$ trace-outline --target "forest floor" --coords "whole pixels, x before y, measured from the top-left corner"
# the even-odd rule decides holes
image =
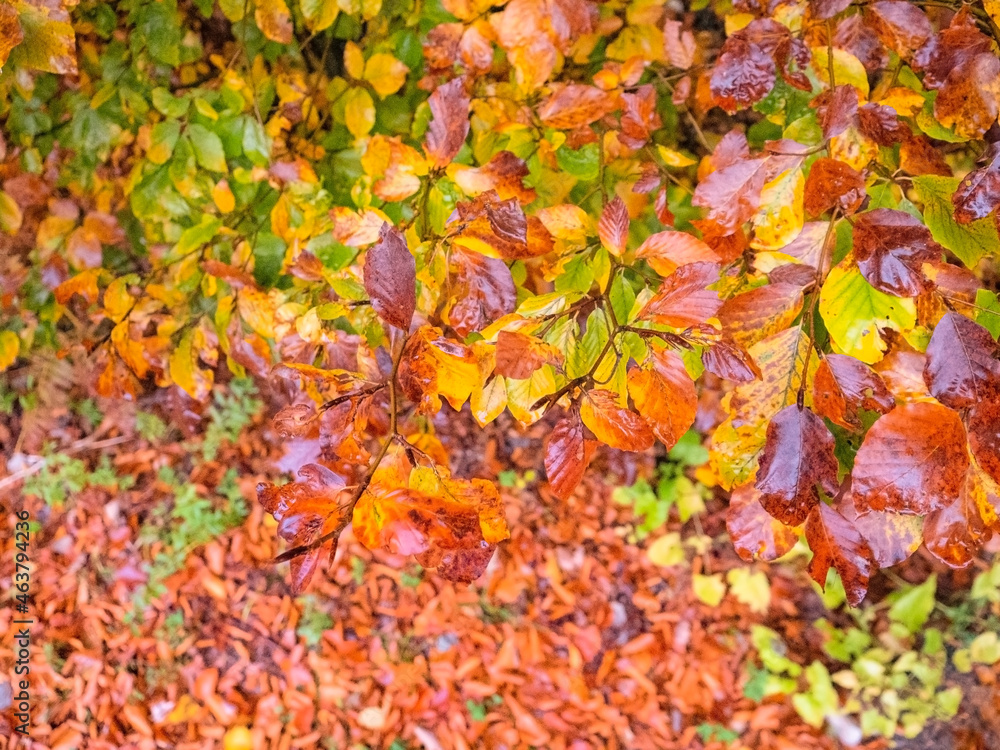
[[[270,563],[280,549],[273,521],[255,501],[255,484],[289,473],[316,453],[308,441],[279,441],[253,397],[229,401],[204,420],[166,398],[142,408],[164,416],[162,421],[119,406],[111,417],[85,404],[45,418],[61,425],[64,449],[33,474],[23,430],[45,431],[10,414],[0,425],[8,472],[28,478],[26,486],[0,477],[0,503],[26,509],[32,520],[32,739],[6,739],[12,732],[8,664],[13,662],[12,546],[4,540],[0,579],[0,748],[318,748],[398,750],[465,748],[570,748],[807,750],[842,746],[831,730],[806,725],[786,695],[754,700],[745,695],[760,665],[749,628],[761,623],[779,632],[798,664],[825,658],[815,619],[845,617],[829,613],[805,575],[803,559],[751,568],[766,572],[771,591],[768,608],[727,595],[714,607],[692,594],[692,576],[745,568],[725,536],[725,502],[709,499],[706,511],[682,525],[674,512],[664,531],[712,538],[686,563],[664,567],[649,561],[647,540],[635,540],[633,508],[611,501],[613,484],[648,473],[652,464],[606,453],[570,502],[556,501],[539,479],[541,425],[524,435],[503,424],[480,433],[458,418],[437,425],[457,473],[501,478],[511,534],[482,578],[471,586],[449,583],[405,560],[368,552],[346,532],[331,565],[322,567],[305,595],[291,596],[287,566]],[[957,720],[933,727],[899,747],[967,750],[1000,748],[1000,692],[995,669],[982,668],[960,678],[966,697]],[[967,587],[972,575],[941,572],[941,587]],[[930,563],[916,559],[912,579],[924,579]],[[889,746],[884,739],[860,745],[870,750]]]

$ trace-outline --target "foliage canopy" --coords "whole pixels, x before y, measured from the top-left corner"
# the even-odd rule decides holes
[[[0,4],[2,306],[0,367],[27,378],[38,350],[92,359],[97,394],[132,399],[147,388],[175,386],[205,403],[220,369],[289,381],[300,393],[274,420],[283,436],[319,438],[323,454],[288,485],[261,485],[258,495],[290,544],[294,586],[301,589],[349,522],[364,545],[408,555],[460,582],[478,577],[509,532],[498,492],[490,482],[453,477],[430,418],[445,409],[466,409],[484,427],[506,410],[523,426],[555,414],[545,449],[547,479],[555,497],[571,496],[599,443],[628,452],[674,445],[703,413],[717,482],[732,494],[728,529],[741,556],[774,559],[791,549],[803,524],[817,582],[836,569],[853,604],[862,601],[872,572],[908,558],[920,544],[949,565],[966,566],[997,525],[1000,466],[1000,309],[995,292],[1000,196],[1000,5],[834,0],[698,0],[683,14],[660,0],[404,0],[94,1],[20,0]],[[719,406],[701,400],[697,382],[726,392]]]

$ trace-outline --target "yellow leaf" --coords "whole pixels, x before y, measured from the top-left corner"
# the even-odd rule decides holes
[[[754,237],[750,244],[755,250],[778,250],[787,246],[801,232],[804,222],[803,200],[805,181],[803,171],[799,168],[786,171],[764,186],[761,195],[760,207],[752,218],[754,229]]]
[[[120,322],[131,309],[134,303],[134,299],[129,292],[129,284],[136,282],[134,277],[125,276],[112,281],[104,292],[104,303],[105,313],[116,323]]]
[[[0,373],[8,368],[16,361],[20,348],[20,340],[16,333],[10,330],[0,331]]]
[[[686,558],[682,542],[679,533],[671,532],[660,537],[651,544],[647,550],[647,556],[653,564],[665,567],[682,564]]]
[[[907,332],[916,324],[916,307],[913,299],[893,297],[877,290],[871,286],[858,269],[845,261],[831,270],[820,293],[819,309],[827,328],[836,351],[854,357],[867,364],[872,364],[881,360],[887,346],[880,333],[879,328],[890,328],[900,332]]]
[[[838,47],[833,47],[833,74],[837,85],[850,84],[857,89],[862,103],[867,100],[870,91],[867,72],[860,60],[849,52]],[[829,85],[829,55],[827,46],[812,47],[812,67],[821,81]]]
[[[213,188],[212,195],[214,203],[221,213],[229,213],[235,209],[235,197],[226,179],[222,179]]]
[[[22,225],[23,215],[19,206],[7,192],[0,190],[0,229],[9,234],[13,235],[17,233]]]
[[[171,380],[196,400],[203,401],[208,395],[214,378],[212,370],[203,370],[198,367],[199,348],[197,343],[204,343],[204,335],[200,328],[189,328],[182,337],[176,348],[171,354],[169,360],[169,371]]]
[[[336,3],[326,0],[301,0],[300,6],[307,28],[313,32],[318,32],[330,27],[336,19],[340,11]]]
[[[255,12],[255,20],[263,35],[273,41],[283,44],[290,44],[293,39],[293,28],[289,9],[284,0],[257,0]]]
[[[376,53],[366,63],[364,67],[364,79],[370,82],[378,95],[383,98],[397,92],[405,82],[409,69],[406,65],[388,53]]]
[[[670,167],[681,168],[693,165],[697,162],[684,154],[661,145],[656,148],[665,165]]]
[[[761,571],[752,571],[746,568],[735,568],[728,571],[727,578],[731,592],[736,600],[748,606],[751,611],[758,614],[765,614],[769,608],[771,597],[771,588],[766,574]]]
[[[348,75],[355,79],[359,80],[363,78],[365,66],[363,53],[359,45],[352,41],[348,41],[345,46],[344,53],[344,68]]]
[[[275,338],[275,303],[266,293],[250,288],[244,288],[237,295],[237,308],[242,319],[257,333],[266,338]]]
[[[345,104],[345,124],[349,131],[357,138],[367,135],[375,125],[375,107],[371,97],[367,90],[360,88],[354,88],[346,92],[344,96]]]
[[[726,585],[722,579],[722,574],[716,574],[714,575],[696,575],[692,576],[692,590],[697,599],[706,605],[714,607],[719,605],[724,597],[726,592]]]

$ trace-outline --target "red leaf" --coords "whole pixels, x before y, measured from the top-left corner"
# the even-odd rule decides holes
[[[446,322],[464,339],[472,332],[481,330],[501,317],[514,311],[516,307],[516,290],[510,270],[503,261],[455,246],[451,249],[450,264],[451,277],[449,306],[445,315]]]
[[[957,414],[947,407],[934,403],[921,402],[900,405],[874,423],[856,456],[852,477],[855,504],[861,514],[870,510],[886,510],[921,515],[949,505],[959,495],[969,463],[965,430]]]
[[[563,355],[550,345],[534,337],[517,332],[500,331],[497,338],[495,372],[501,376],[516,379],[526,379],[545,364],[560,365],[563,360]]]
[[[792,549],[798,541],[798,536],[794,530],[770,516],[761,505],[758,492],[750,482],[735,489],[732,494],[726,516],[726,526],[735,549],[741,558],[749,562],[754,560],[771,561],[781,557]]]
[[[817,413],[846,428],[857,430],[862,426],[858,413],[861,408],[885,414],[895,408],[895,400],[880,376],[868,366],[853,357],[836,354],[828,354],[823,359],[814,377],[814,407]]]
[[[930,22],[924,12],[916,6],[902,0],[881,0],[866,7],[864,17],[865,21],[875,32],[884,44],[906,60],[911,53],[922,47],[930,38],[933,32]]]
[[[544,461],[547,478],[554,494],[562,500],[567,500],[581,481],[597,445],[596,441],[585,439],[583,426],[578,413],[573,412],[559,421],[546,439]]]
[[[798,316],[803,304],[803,295],[801,286],[791,284],[775,283],[757,287],[726,300],[718,312],[718,317],[725,331],[740,345],[748,347],[785,328]]]
[[[951,21],[950,26],[932,37],[913,57],[913,66],[915,70],[924,73],[923,84],[927,89],[939,89],[943,86],[951,71],[977,55],[990,52],[992,45],[991,39],[979,31],[973,17],[964,5]]]
[[[976,404],[969,413],[968,420],[969,446],[973,456],[986,474],[1000,485],[1000,397],[995,390],[991,396]]]
[[[822,420],[810,410],[791,405],[778,412],[768,425],[766,441],[755,484],[761,503],[770,515],[786,524],[797,525],[803,523],[810,512],[821,501],[817,486],[829,495],[835,495],[839,488],[837,477],[838,462],[834,452],[834,439]]]
[[[401,232],[385,222],[380,230],[378,241],[367,251],[364,268],[364,286],[371,300],[372,306],[382,320],[405,331],[409,330],[416,305],[416,274],[415,261]]]
[[[934,241],[928,228],[916,218],[902,211],[880,208],[858,215],[854,223],[854,253],[861,273],[873,287],[887,294],[899,297],[914,297],[924,291],[929,285],[921,269],[922,263],[941,258],[945,250]]]
[[[844,84],[835,87],[832,91],[825,91],[815,98],[811,105],[817,112],[817,118],[825,138],[829,139],[842,133],[853,124],[856,118],[858,107],[858,92],[852,85]]]
[[[982,516],[980,504],[989,503],[987,491],[975,470],[970,470],[960,496],[950,505],[932,512],[925,518],[923,532],[925,545],[934,557],[953,568],[966,568],[975,559],[979,549],[993,535]]]
[[[448,165],[462,148],[470,127],[468,116],[470,100],[465,91],[464,78],[458,78],[436,88],[427,101],[433,114],[425,138],[425,150],[434,167],[439,169]]]
[[[710,89],[715,103],[728,113],[733,115],[739,109],[751,106],[765,97],[774,86],[776,77],[776,67],[773,59],[758,45],[737,34],[727,39],[713,69],[710,81]]]
[[[738,383],[750,382],[761,377],[761,371],[753,360],[748,351],[734,342],[725,339],[718,342],[705,351],[702,356],[703,364],[707,370],[721,378]]]
[[[711,263],[694,263],[680,267],[672,274],[664,280],[659,290],[641,312],[639,317],[678,328],[687,328],[701,326],[717,313],[722,304],[717,292],[706,287],[719,281],[719,266]]]
[[[706,217],[730,233],[734,232],[753,216],[759,207],[762,189],[765,183],[766,172],[763,168],[767,160],[762,158],[738,161],[728,166],[723,167],[712,173],[698,184],[692,199],[692,204],[707,209]]]
[[[858,125],[860,132],[881,146],[890,147],[911,135],[909,128],[900,121],[894,109],[890,107],[869,102],[858,109]]]
[[[875,566],[872,552],[856,527],[842,515],[825,503],[821,503],[811,511],[806,524],[806,538],[813,553],[808,569],[811,576],[821,587],[825,588],[828,571],[832,567],[840,574],[849,603],[853,606],[859,605],[866,595],[870,578]]]
[[[630,221],[627,208],[621,197],[616,195],[603,209],[598,225],[598,234],[603,246],[618,258],[625,253]]]
[[[944,405],[956,409],[972,406],[1000,396],[1000,348],[987,330],[978,324],[958,313],[948,312],[941,319],[935,328],[926,352],[927,359],[924,371],[924,378],[931,394]]]

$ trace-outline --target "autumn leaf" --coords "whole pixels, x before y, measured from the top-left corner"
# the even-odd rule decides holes
[[[279,486],[264,482],[257,485],[258,502],[278,521],[277,534],[287,541],[291,548],[310,545],[319,538],[346,526],[345,511],[345,484],[341,478],[325,466],[317,464],[306,464],[299,469],[300,480]],[[298,594],[306,588],[315,571],[322,551],[322,547],[309,550],[306,554],[291,559],[292,579],[292,590]],[[335,536],[332,541],[331,559],[336,549],[337,540]]]
[[[920,8],[902,0],[880,0],[866,7],[864,17],[865,21],[875,32],[884,45],[906,60],[911,54],[922,47],[931,38],[933,31],[927,16]]]
[[[750,106],[764,98],[775,85],[776,71],[774,59],[756,44],[739,35],[734,35],[727,40],[712,72],[710,86],[714,102],[728,113],[733,114],[739,109]]]
[[[966,446],[965,429],[955,411],[934,403],[912,403],[899,406],[876,421],[867,434],[856,456],[852,477],[853,495],[858,512],[863,514],[870,509],[924,515],[950,505],[959,495],[969,462]]]
[[[544,462],[547,478],[554,494],[562,500],[568,500],[582,479],[597,445],[596,441],[585,439],[584,429],[578,413],[571,412],[557,423],[547,437],[545,443]]]
[[[972,406],[1000,396],[1000,348],[987,330],[973,321],[955,312],[947,312],[935,327],[926,351],[927,359],[924,371],[924,378],[931,394],[944,405],[956,409]]]
[[[770,515],[788,525],[798,525],[803,523],[814,507],[821,502],[818,490],[822,489],[829,497],[835,495],[839,487],[837,476],[838,464],[834,451],[834,438],[821,419],[810,410],[793,405],[784,408],[773,417],[768,426],[766,440],[755,485],[760,494],[760,503]]]
[[[973,406],[968,415],[969,447],[976,461],[993,481],[1000,485],[1000,400],[995,389],[988,397]]]
[[[525,379],[545,364],[561,366],[565,356],[551,345],[532,336],[512,331],[500,331],[497,338],[495,372],[501,376],[516,379]]]
[[[451,253],[450,273],[452,292],[445,315],[445,321],[463,337],[474,331],[480,331],[516,308],[516,289],[510,270],[504,262],[456,246]]]
[[[761,193],[765,184],[766,173],[764,167],[766,159],[741,159],[712,173],[697,185],[691,204],[707,209],[706,217],[730,232],[735,231],[755,214],[761,202]]]
[[[769,515],[760,502],[760,494],[751,482],[733,490],[726,516],[726,526],[731,540],[737,553],[743,559],[749,562],[756,560],[769,562],[777,559],[791,550],[798,541],[798,535],[793,529]]]
[[[409,330],[416,305],[415,283],[416,279],[415,261],[401,232],[385,222],[379,233],[378,241],[367,251],[364,269],[364,284],[374,309],[384,321],[404,331]]]
[[[698,402],[694,385],[679,356],[673,352],[652,350],[646,365],[640,368],[632,368],[628,374],[628,391],[640,415],[644,417],[656,436],[669,451],[694,423]]]
[[[726,300],[718,311],[717,315],[724,328],[736,343],[744,347],[748,347],[788,327],[801,312],[803,305],[803,293],[800,286],[784,283],[773,283],[757,287]]]
[[[474,197],[490,190],[495,191],[501,200],[515,198],[523,205],[531,203],[538,196],[535,190],[524,185],[524,180],[530,173],[526,163],[511,152],[505,150],[497,153],[485,164],[480,167],[456,170],[453,178],[465,194]]]
[[[959,223],[966,224],[989,215],[1000,207],[1000,144],[993,143],[988,148],[983,160],[986,164],[971,172],[962,179],[952,198],[955,209],[954,216]]]
[[[813,399],[815,411],[820,415],[845,428],[859,430],[863,426],[859,415],[862,409],[885,414],[895,408],[895,400],[880,376],[869,367],[855,358],[844,355],[827,354],[817,369],[813,385]]]
[[[876,209],[859,215],[854,221],[854,254],[862,274],[874,288],[882,292],[899,297],[915,297],[928,287],[928,283],[922,272],[921,264],[940,258],[944,251],[933,239],[929,230],[918,220],[905,212],[889,209]]]
[[[434,168],[439,169],[448,165],[463,146],[469,130],[468,112],[470,101],[465,92],[465,81],[461,78],[457,78],[437,88],[427,100],[433,115],[425,139],[425,150]]]
[[[992,508],[996,502],[990,503],[989,493],[977,471],[971,467],[966,476],[959,496],[951,503],[928,514],[924,520],[923,530],[924,542],[929,552],[937,559],[953,568],[965,568],[973,562],[981,546],[991,538],[992,532],[986,522],[982,511],[988,507]]]
[[[853,606],[858,606],[866,595],[870,578],[875,568],[872,552],[854,525],[834,509],[824,503],[819,503],[811,512],[807,521],[805,535],[813,555],[808,567],[810,575],[821,587],[825,588],[828,571],[832,567],[840,574],[849,603]]]
[[[615,196],[603,209],[598,226],[598,234],[604,247],[614,256],[619,257],[624,254],[628,237],[629,225],[629,215],[625,204],[620,196]]]
[[[649,320],[678,328],[688,328],[702,326],[717,314],[722,304],[717,292],[706,288],[718,281],[719,266],[712,263],[693,263],[680,267],[665,279],[656,293],[639,314],[640,319]]]
[[[430,326],[422,326],[408,339],[401,358],[398,375],[400,385],[407,396],[418,403],[419,412],[429,415],[440,411],[442,395],[456,411],[469,397],[479,378],[478,360],[472,349],[460,343],[444,337],[440,329]]]
[[[650,235],[635,252],[636,257],[647,261],[658,274],[665,277],[670,275],[680,266],[698,262],[716,263],[722,261],[717,253],[706,243],[685,232],[671,231],[664,231]]]
[[[639,452],[651,448],[654,442],[654,434],[646,422],[638,414],[620,406],[616,394],[604,389],[595,389],[586,392],[581,404],[580,415],[583,422],[601,442],[620,450]]]
[[[569,84],[560,88],[540,104],[537,111],[539,118],[547,127],[563,130],[573,130],[587,125],[599,119],[612,110],[613,105],[608,93],[595,87],[578,84]]]
[[[997,120],[1000,103],[1000,59],[990,51],[963,61],[950,72],[934,103],[934,115],[945,128],[952,128],[962,138],[974,138],[982,136]]]
[[[750,382],[761,377],[761,372],[747,350],[734,342],[727,340],[721,340],[705,350],[702,356],[702,360],[706,370],[721,378],[738,383],[745,383]]]
[[[848,520],[853,523],[871,550],[876,565],[880,568],[890,567],[906,560],[918,549],[923,539],[924,518],[918,516],[887,511],[869,511],[863,515],[858,515],[852,496],[848,492],[836,509]]]
[[[804,207],[807,215],[818,216],[835,207],[839,208],[843,214],[852,215],[860,206],[866,196],[864,177],[845,163],[834,159],[820,158],[811,165],[804,189]]]

